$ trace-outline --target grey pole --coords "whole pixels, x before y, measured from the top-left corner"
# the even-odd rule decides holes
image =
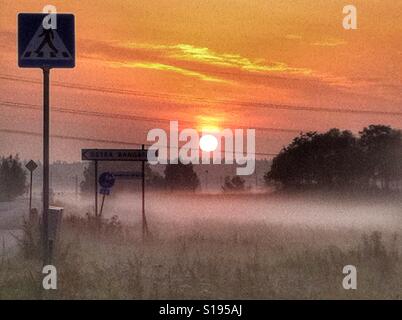
[[[94,162],[95,169],[94,178],[95,197],[95,217],[99,216],[98,215],[98,180],[97,182],[98,174],[98,162],[96,159]]]
[[[204,191],[208,192],[208,175],[209,171],[207,170],[205,170],[206,176],[206,190]]]
[[[28,215],[29,219],[31,217],[32,205],[32,189],[33,177],[33,173],[34,172],[30,171],[30,182],[29,199],[29,217]]]
[[[50,87],[49,78],[50,72],[50,68],[43,68],[43,135],[43,213],[42,217],[43,229],[43,252],[43,262],[45,266],[50,260],[49,252],[48,229],[48,220],[49,198],[49,150],[50,118],[49,93]]]
[[[78,199],[78,175],[75,175],[75,197],[77,201]]]
[[[103,210],[105,198],[105,194],[103,194],[101,205],[99,216],[101,219]]]
[[[148,233],[148,229],[145,212],[145,161],[142,161],[142,232],[143,242]],[[145,145],[142,145],[142,150],[145,150]]]

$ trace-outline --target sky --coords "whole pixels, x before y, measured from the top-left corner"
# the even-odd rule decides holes
[[[128,147],[128,143],[145,143],[148,130],[155,128],[168,128],[168,120],[178,120],[182,128],[257,128],[256,151],[260,153],[275,154],[301,131],[324,131],[334,127],[357,132],[367,125],[381,123],[402,129],[402,2],[391,0],[340,1],[336,0],[140,0],[32,1],[0,0],[0,154],[19,153],[22,158],[41,159],[41,112],[42,94],[40,69],[18,69],[16,50],[16,17],[19,12],[41,12],[44,5],[55,5],[59,13],[74,13],[76,21],[76,67],[72,69],[54,69],[51,73],[51,134],[51,160],[79,161],[81,148]],[[358,30],[344,30],[342,9],[348,3],[357,7]]]

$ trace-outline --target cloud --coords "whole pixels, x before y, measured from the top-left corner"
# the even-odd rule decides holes
[[[180,75],[197,79],[201,81],[228,84],[234,84],[242,80],[249,81],[249,77],[256,79],[260,77],[274,77],[283,76],[287,78],[304,77],[312,75],[312,69],[292,67],[283,62],[274,62],[268,63],[263,59],[253,59],[234,53],[220,53],[205,47],[199,47],[189,44],[156,44],[129,42],[107,41],[92,41],[80,41],[80,57],[99,60],[115,68],[138,68],[154,70],[164,72],[173,72]]]
[[[132,43],[128,43],[126,44],[121,44],[121,46],[134,49],[138,49],[140,48],[155,51],[160,53],[162,57],[169,58],[178,61],[186,61],[200,63],[225,68],[235,68],[243,71],[254,72],[279,73],[300,74],[307,75],[313,71],[306,68],[297,68],[288,66],[286,63],[278,62],[266,63],[264,59],[251,59],[238,54],[228,53],[218,53],[206,47],[199,47],[188,44],[164,45],[152,45]]]
[[[111,67],[120,67],[137,68],[150,69],[164,71],[174,72],[183,75],[200,79],[201,80],[213,82],[228,82],[228,81],[210,76],[194,71],[170,65],[160,63],[148,62],[110,62]]]
[[[349,77],[315,71],[311,69],[291,66],[284,62],[268,62],[264,59],[255,59],[235,53],[218,52],[206,47],[196,46],[189,44],[159,44],[112,41],[105,42],[101,41],[85,42],[81,44],[80,56],[93,59],[101,60],[109,66],[116,68],[132,68],[153,70],[157,72],[173,73],[208,83],[251,86],[258,85],[275,90],[294,88],[304,88],[304,90],[317,90],[321,88],[327,90],[335,90],[339,92],[355,93],[366,92],[378,92],[385,79],[379,79],[373,82],[362,79],[353,79]],[[317,46],[332,47],[346,43],[344,40],[330,38],[313,43]]]

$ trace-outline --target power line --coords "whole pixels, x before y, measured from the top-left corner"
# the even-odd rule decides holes
[[[109,93],[131,95],[144,97],[155,98],[173,98],[171,97],[181,98],[185,99],[185,96],[176,95],[145,92],[127,89],[112,88],[95,86],[80,84],[69,83],[54,81],[53,79],[52,85],[60,87],[82,90],[93,91],[104,93]],[[41,80],[22,77],[9,75],[4,75],[0,74],[0,79],[14,81],[26,82],[27,83],[41,84],[42,82]]]
[[[93,91],[103,93],[108,93],[128,95],[151,98],[162,99],[177,99],[185,101],[190,101],[200,103],[212,103],[243,107],[252,107],[265,109],[298,111],[321,112],[355,114],[381,115],[386,116],[402,116],[402,112],[394,111],[383,111],[364,109],[348,109],[328,107],[314,107],[265,103],[257,102],[239,101],[215,99],[210,99],[198,97],[190,97],[182,95],[169,94],[165,93],[155,93],[125,89],[107,87],[103,87],[79,84],[52,81],[52,85],[60,87],[81,90]],[[4,74],[0,74],[0,79],[14,81],[41,84],[40,80]]]
[[[159,118],[155,118],[140,116],[134,116],[115,113],[107,113],[95,111],[81,110],[74,109],[61,107],[52,107],[52,110],[61,113],[76,114],[84,116],[89,116],[109,118],[117,119],[122,120],[139,121],[150,122],[167,122],[172,121],[169,119]],[[261,127],[253,127],[239,126],[232,124],[228,124],[226,125],[233,128],[242,129],[255,129],[261,131],[277,132],[288,133],[299,133],[303,130],[283,128]],[[0,106],[33,110],[40,110],[43,108],[39,105],[13,102],[9,101],[0,101]],[[178,120],[179,122],[188,124],[193,125],[197,123],[193,121]]]
[[[93,142],[98,143],[108,143],[121,145],[134,146],[132,145],[140,146],[143,144],[141,143],[131,142],[116,140],[109,140],[101,139],[89,138],[73,136],[62,135],[52,134],[51,136],[52,138],[63,139],[81,141]],[[21,130],[5,129],[0,129],[1,132],[14,134],[18,134],[34,136],[42,137],[42,133]]]
[[[82,141],[98,143],[104,143],[120,145],[133,146],[142,146],[143,144],[148,147],[153,146],[150,144],[146,144],[139,142],[132,142],[116,140],[107,140],[103,139],[91,138],[64,135],[52,134],[51,137],[53,138],[67,140]],[[1,132],[12,134],[18,134],[25,135],[42,137],[41,133],[34,132],[21,130],[5,129],[0,129],[0,133]],[[277,153],[269,153],[255,152],[250,154],[258,156],[270,156],[272,157],[277,155]],[[199,149],[189,148],[184,148],[188,150],[200,151]],[[167,146],[160,146],[163,148],[170,148]]]

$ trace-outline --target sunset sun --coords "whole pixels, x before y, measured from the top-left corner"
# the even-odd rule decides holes
[[[210,152],[215,151],[218,145],[218,141],[216,137],[214,135],[210,134],[204,134],[200,139],[199,145],[201,150],[205,152]]]

